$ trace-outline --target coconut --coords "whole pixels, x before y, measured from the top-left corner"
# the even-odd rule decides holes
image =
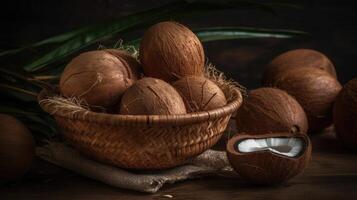
[[[173,82],[184,76],[193,75],[202,76],[204,67],[205,59],[204,51],[201,43],[195,34],[189,29],[183,25],[176,22],[161,22],[150,27],[145,33],[140,45],[139,57],[145,73],[147,76],[162,79],[168,82]]]
[[[332,62],[323,54],[317,51],[309,49],[295,49],[281,54],[272,60],[268,65],[263,75],[262,81],[264,85],[268,86],[275,80],[280,76],[280,74],[290,69],[296,68],[307,67],[319,68],[329,73],[336,78],[336,71],[334,66]]]
[[[60,90],[63,96],[70,98],[75,98],[80,100],[92,107],[101,107],[108,108],[114,105],[119,101],[125,90],[129,87],[138,79],[139,73],[139,63],[126,52],[119,50],[112,49],[110,50],[92,51],[83,53],[73,59],[65,68],[60,80]]]
[[[25,174],[31,167],[34,156],[34,141],[31,134],[24,124],[15,118],[11,116],[3,114],[0,114],[0,181],[10,181],[19,178]]]
[[[332,106],[335,99],[337,95],[341,89],[341,85],[335,78],[325,71],[318,68],[306,68],[298,68],[292,69],[281,75],[273,84],[275,86],[285,91],[294,97],[298,101],[305,111],[308,119],[309,128],[309,132],[317,132],[322,130],[332,124]]]
[[[282,90],[274,88],[261,88],[250,91],[247,98],[243,101],[242,105],[238,110],[236,115],[237,129],[239,133],[243,132],[247,132],[251,134],[264,134],[270,132],[297,132],[306,133],[308,128],[307,118],[303,109],[297,101],[291,96]]]
[[[227,148],[227,154],[229,161],[234,169],[242,178],[255,184],[265,185],[278,184],[285,182],[299,174],[305,169],[309,162],[311,157],[311,143],[307,135],[303,134],[287,132],[280,133],[271,133],[260,135],[238,134],[228,141]]]
[[[165,82],[159,79],[151,78],[143,78],[131,86],[125,93],[122,99],[120,106],[119,114],[144,115],[159,115],[182,114],[186,114],[186,109],[183,100],[179,94],[172,86]]]
[[[346,84],[338,95],[335,101],[333,111],[333,120],[338,138],[339,138],[347,145],[351,148],[357,149],[357,78],[354,78]]]
[[[172,84],[179,93],[183,99],[188,112],[205,111],[211,110],[217,108],[224,106],[227,102],[226,98],[223,92],[215,83],[204,77],[192,76],[181,78],[181,79]]]

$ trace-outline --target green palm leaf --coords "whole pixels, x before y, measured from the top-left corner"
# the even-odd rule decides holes
[[[288,38],[304,36],[308,34],[305,32],[292,30],[270,29],[251,28],[245,27],[208,27],[210,28],[199,29],[195,31],[197,35],[203,43],[204,42],[223,40],[240,39],[263,38]]]

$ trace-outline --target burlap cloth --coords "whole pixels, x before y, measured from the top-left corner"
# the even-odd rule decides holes
[[[144,192],[153,193],[157,192],[164,184],[169,183],[206,176],[223,176],[232,177],[236,176],[229,163],[226,156],[226,153],[222,151],[208,150],[195,158],[188,161],[186,165],[166,170],[151,172],[132,172],[92,160],[82,155],[71,147],[63,143],[53,142],[36,149],[36,154],[41,158],[49,162],[75,172],[87,177],[97,180],[112,186],[122,188]]]

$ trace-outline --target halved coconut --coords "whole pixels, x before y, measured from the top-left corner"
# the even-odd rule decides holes
[[[311,157],[311,142],[306,134],[284,132],[282,133],[273,133],[262,135],[239,134],[230,139],[227,145],[227,155],[230,162],[235,171],[243,178],[255,184],[278,184],[286,181],[302,172],[309,162]]]

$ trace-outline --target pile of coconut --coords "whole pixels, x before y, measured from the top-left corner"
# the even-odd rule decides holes
[[[61,76],[59,87],[62,96],[92,110],[129,115],[155,115],[184,114],[198,111],[211,110],[226,105],[227,100],[221,88],[208,77],[210,69],[205,66],[205,56],[202,44],[194,33],[183,25],[176,22],[162,22],[152,26],[145,32],[140,45],[139,56],[134,56],[126,51],[118,49],[108,49],[85,52],[74,58],[65,68]]]

